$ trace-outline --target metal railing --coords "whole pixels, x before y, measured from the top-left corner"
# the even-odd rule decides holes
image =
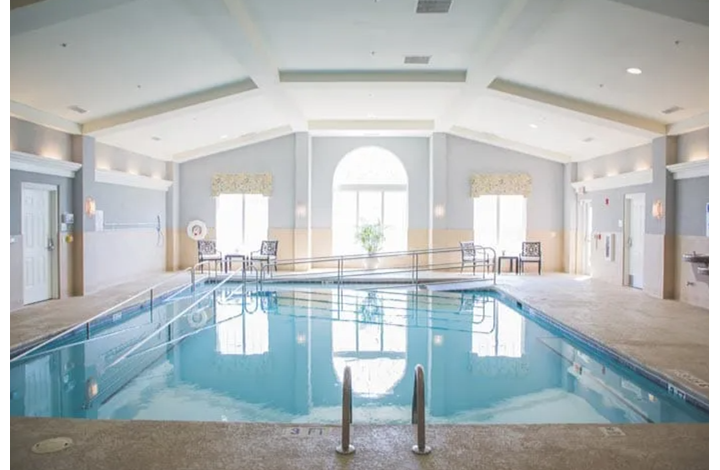
[[[255,271],[255,281],[261,283],[270,281],[266,277],[266,271],[270,279],[280,281],[280,280],[299,279],[298,272],[281,271],[274,274],[269,270],[274,267],[296,267],[301,264],[309,267],[325,266],[326,271],[303,273],[302,280],[318,280],[343,284],[354,277],[367,279],[368,276],[409,275],[409,285],[418,285],[421,281],[420,272],[462,270],[466,264],[473,267],[473,279],[491,280],[496,284],[497,255],[493,248],[476,245],[474,261],[462,260],[463,248],[439,248],[378,253],[371,256],[365,254],[302,258],[272,261],[256,260],[259,265],[258,270],[251,265],[250,269]],[[354,262],[360,262],[368,259],[385,260],[398,260],[404,265],[379,269],[369,268],[357,268],[347,267]],[[447,255],[458,255],[458,260],[449,262],[436,262],[433,258],[437,255]],[[421,263],[421,257],[428,257],[428,263]],[[455,282],[468,277],[461,277],[447,282]],[[482,268],[476,277],[475,267]],[[246,280],[244,271],[242,280]]]
[[[431,452],[430,446],[426,445],[425,410],[425,379],[423,366],[418,364],[415,368],[412,413],[412,424],[417,425],[417,444],[412,447],[412,451],[416,454],[421,455],[425,455]]]
[[[341,444],[336,447],[336,452],[343,455],[353,454],[355,451],[355,447],[350,442],[350,425],[352,422],[352,387],[351,370],[350,366],[345,366],[343,376],[342,403]]]
[[[191,279],[188,285],[180,285],[177,291],[173,292],[171,298],[190,288],[194,292],[197,281],[196,270],[202,265],[211,263],[211,261],[204,261],[187,268],[152,286],[143,290],[104,310],[94,316],[56,334],[12,358],[10,363],[21,359],[37,351],[46,346],[50,343],[73,332],[85,328],[85,339],[89,340],[91,336],[90,328],[92,323],[111,314],[116,313],[122,307],[133,304],[132,302],[142,298],[146,295],[149,295],[149,303],[150,315],[152,316],[153,311],[158,292],[161,287],[165,287],[171,282],[175,281],[182,276],[187,276],[189,271]]]

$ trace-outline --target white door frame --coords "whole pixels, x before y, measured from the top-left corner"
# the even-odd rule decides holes
[[[622,268],[623,274],[623,278],[622,283],[624,286],[635,287],[630,284],[629,274],[630,254],[630,247],[628,243],[632,227],[631,226],[631,218],[628,210],[628,206],[634,199],[642,199],[644,208],[647,209],[645,206],[646,201],[645,200],[646,196],[645,193],[629,193],[624,195],[623,202],[623,264]],[[645,211],[638,216],[642,217],[643,223],[643,228],[645,225]],[[644,232],[643,234],[642,244],[643,248],[643,263],[644,261]],[[642,289],[644,284],[644,274],[641,279],[643,284],[637,288]],[[643,270],[645,266],[641,266],[640,269]],[[631,215],[635,217],[639,215],[633,214]]]
[[[21,203],[20,212],[22,215],[22,192],[26,189],[31,189],[47,191],[49,194],[49,214],[50,218],[49,223],[50,231],[50,235],[53,240],[55,245],[54,254],[50,256],[51,264],[51,299],[55,299],[59,298],[59,268],[60,264],[59,255],[60,248],[59,237],[59,190],[57,185],[28,182],[21,182]],[[21,220],[21,233],[24,239],[24,234]],[[23,242],[23,261],[25,256],[24,246]],[[24,274],[23,276],[23,294],[24,290]],[[22,303],[26,305],[24,298]]]
[[[592,230],[588,230],[588,209],[592,209],[592,199],[588,198],[578,199],[578,227],[576,245],[577,260],[576,261],[576,271],[578,274],[591,275],[592,268],[591,265],[592,250],[588,248],[587,238],[592,236]],[[590,269],[587,268],[589,263]]]

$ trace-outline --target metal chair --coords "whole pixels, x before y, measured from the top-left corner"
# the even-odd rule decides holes
[[[222,254],[217,248],[216,241],[212,240],[198,240],[198,263],[202,263],[205,261],[215,261],[215,269],[217,272],[217,264],[223,262]],[[201,264],[200,267],[201,273],[204,272],[204,264]]]
[[[519,264],[520,272],[524,274],[524,267],[525,263],[537,263],[538,267],[538,275],[542,274],[541,273],[542,259],[541,246],[541,242],[522,242],[522,248],[521,253],[519,257]]]
[[[269,274],[271,266],[274,266],[274,270],[277,271],[277,262],[278,240],[265,240],[262,241],[260,250],[254,251],[250,253],[250,257],[251,261],[260,261],[265,263]]]
[[[473,275],[476,275],[476,266],[481,266],[485,269],[493,264],[484,251],[478,251],[474,242],[470,241],[465,242],[460,242],[462,260],[461,273],[462,273],[466,264],[471,264],[473,269]]]

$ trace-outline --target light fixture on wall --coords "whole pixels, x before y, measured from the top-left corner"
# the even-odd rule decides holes
[[[434,216],[437,218],[443,218],[445,215],[445,208],[443,204],[437,204],[434,208]]]
[[[96,204],[95,200],[91,197],[87,197],[85,201],[85,212],[88,217],[94,217],[96,212]]]
[[[659,220],[663,218],[664,214],[664,209],[662,201],[659,199],[653,203],[652,208],[652,214],[655,219]]]

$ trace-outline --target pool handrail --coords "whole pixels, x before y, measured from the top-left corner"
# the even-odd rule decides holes
[[[346,365],[344,369],[342,393],[342,411],[341,434],[341,444],[336,447],[336,453],[343,455],[349,455],[355,453],[355,448],[350,442],[350,425],[352,422],[352,388],[351,369],[349,365]]]
[[[9,363],[19,360],[44,347],[48,344],[83,326],[86,328],[86,339],[90,339],[90,324],[114,312],[119,308],[149,293],[150,295],[150,308],[152,312],[155,291],[160,287],[190,272],[191,276],[191,282],[187,285],[181,285],[177,291],[172,294],[175,295],[183,291],[189,287],[194,290],[197,281],[195,273],[198,267],[211,261],[203,261],[174,274],[168,278],[127,298],[120,302],[104,310],[92,317],[63,330],[12,358]]]
[[[423,366],[418,363],[415,368],[412,409],[412,424],[417,425],[417,444],[412,447],[413,453],[420,455],[425,455],[431,452],[430,446],[426,445],[425,410],[425,378]]]

